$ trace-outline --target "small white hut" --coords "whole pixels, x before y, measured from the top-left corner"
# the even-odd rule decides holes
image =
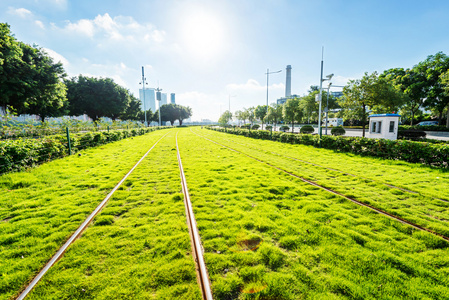
[[[398,129],[400,114],[375,114],[370,116],[368,138],[380,138],[392,140],[396,140],[398,133]]]

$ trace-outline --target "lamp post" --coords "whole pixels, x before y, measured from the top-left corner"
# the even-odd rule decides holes
[[[322,83],[325,81],[330,81],[334,74],[327,75],[325,80],[324,78],[323,80],[323,64],[324,46],[322,49],[321,72],[320,79],[319,102],[319,118],[318,122],[319,140],[319,146],[321,146],[322,129],[321,126],[321,116],[322,98]]]
[[[325,135],[327,135],[328,125],[328,106],[329,94],[330,88],[332,84],[333,83],[329,82],[327,92],[327,99],[325,112],[326,114],[326,119],[325,123],[326,123],[325,131]]]
[[[142,65],[142,82],[138,83],[141,84],[142,84],[143,88],[142,87],[143,99],[143,104],[145,119],[145,127],[148,127],[147,118],[147,113],[145,105],[145,85],[149,85],[148,84],[144,75],[144,68]]]
[[[269,87],[268,89],[269,85],[269,75],[272,74],[276,73],[280,73],[282,70],[271,72],[270,73],[268,68],[267,70],[267,73],[265,73],[267,76],[267,91],[266,102],[267,104],[266,109],[266,115],[268,112],[268,93]],[[262,119],[262,123],[263,125],[263,121]]]
[[[157,89],[155,89],[156,93],[156,98],[159,103],[159,110],[158,108],[159,114],[159,126],[161,126],[161,104],[160,106],[161,100],[161,93],[159,93],[163,90],[159,88],[159,85]]]

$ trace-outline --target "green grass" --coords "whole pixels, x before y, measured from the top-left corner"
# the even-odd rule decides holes
[[[75,242],[65,255],[48,273],[32,292],[29,299],[202,299],[197,283],[186,220],[175,148],[174,130],[167,137],[162,140],[124,183],[124,187],[119,189],[99,216],[95,218],[93,225],[89,227],[80,239]]]
[[[355,157],[347,154],[335,153],[331,151],[302,145],[291,145],[268,141],[250,139],[211,131],[207,131],[209,138],[228,145],[234,149],[262,160],[306,179],[311,180],[325,187],[330,188],[345,195],[384,210],[392,214],[449,237],[449,229],[448,225],[449,217],[449,201],[445,200],[449,197],[442,192],[449,189],[449,173],[415,164],[388,161],[365,157]],[[390,184],[408,189],[411,192],[387,186],[386,184]],[[356,176],[351,176],[344,173],[349,173]],[[292,157],[299,159],[293,161]]]
[[[448,243],[428,233],[419,231],[298,180],[282,172],[194,135],[187,129],[180,133],[180,149],[195,214],[205,251],[205,259],[211,278],[215,299],[338,299],[381,299],[422,298],[449,299],[449,262]]]
[[[0,177],[0,298],[6,299],[17,293],[52,256],[117,183],[141,157],[167,131],[157,131],[147,135],[128,139],[80,152],[79,154],[54,161],[24,172],[7,174]]]

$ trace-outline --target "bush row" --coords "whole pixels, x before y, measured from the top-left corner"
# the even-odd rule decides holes
[[[445,127],[447,126],[431,125],[426,125],[422,126],[414,125],[413,126],[407,125],[400,125],[399,128],[399,130],[411,130],[416,129],[426,131],[449,131],[449,128]]]
[[[424,142],[418,142],[406,140],[397,140],[375,139],[357,137],[335,136],[322,136],[321,141],[321,147],[342,152],[348,152],[360,155],[376,157],[387,159],[398,160],[414,163],[421,163],[427,165],[443,168],[448,168],[449,156],[449,144],[436,144]],[[244,129],[236,129],[208,128],[213,130],[260,139],[272,140],[287,143],[309,145],[319,147],[319,135],[301,134],[295,134],[278,132],[262,131],[251,131]]]
[[[37,139],[28,139],[8,140],[0,141],[0,174],[12,171],[23,170],[24,168],[33,166],[52,159],[65,156],[69,153],[67,135],[52,135],[54,136]],[[142,128],[127,130],[120,130],[96,132],[79,133],[70,135],[70,141],[72,154],[80,150],[123,139],[134,136],[142,135],[156,130],[165,128],[167,127],[151,127],[147,128]]]

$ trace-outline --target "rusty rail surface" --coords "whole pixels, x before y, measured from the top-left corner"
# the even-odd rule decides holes
[[[197,227],[195,218],[191,203],[187,185],[180,154],[178,143],[178,134],[176,134],[176,143],[178,163],[179,167],[182,187],[182,189],[184,196],[184,201],[186,212],[187,222],[191,239],[191,243],[194,257],[196,262],[197,278],[201,289],[203,300],[213,300],[208,273],[204,260],[203,255],[203,251],[199,234]]]
[[[444,240],[449,241],[449,237],[436,232],[430,229],[426,228],[414,223],[380,209],[368,204],[364,203],[333,190],[320,185],[314,182],[301,177],[290,172],[259,159],[250,155],[227,146],[207,138],[203,136],[192,131],[192,132],[201,137],[211,142],[226,148],[237,153],[244,155],[261,163],[265,164],[269,166],[285,173],[300,180],[331,193],[342,197],[356,204],[361,206],[366,207],[378,213],[400,222],[408,225],[416,229],[428,232],[437,236],[444,239]]]
[[[114,193],[128,177],[143,160],[149,153],[168,133],[167,133],[159,139],[142,157],[130,170],[117,184],[98,206],[96,208],[85,220],[72,235],[66,242],[57,252],[37,275],[28,285],[21,293],[16,299],[21,300],[25,298],[31,291],[34,287],[54,264],[61,258],[71,244],[80,236],[90,223],[93,219],[104,207],[110,199]]]

